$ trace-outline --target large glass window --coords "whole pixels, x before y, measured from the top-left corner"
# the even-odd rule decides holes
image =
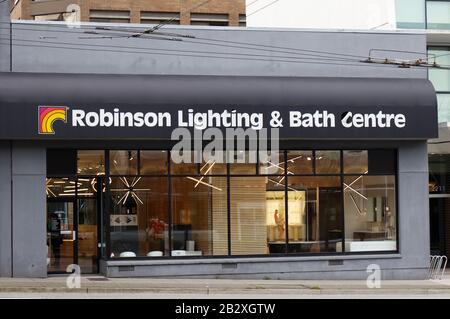
[[[288,193],[292,194],[289,198],[288,209],[298,211],[298,216],[296,220],[298,227],[298,236],[289,241],[289,253],[306,253],[329,252],[336,252],[336,247],[341,244],[343,239],[342,220],[342,197],[341,178],[338,176],[325,176],[321,177],[315,176],[288,176]]]
[[[397,25],[399,28],[416,29],[425,29],[425,0],[396,0],[396,15]]]
[[[255,175],[257,170],[257,164],[256,166],[257,156],[257,152],[254,151],[250,152],[239,151],[234,155],[234,159],[231,159],[230,170],[231,175]]]
[[[438,123],[445,123],[450,122],[450,70],[438,69],[429,69],[429,79],[433,84],[437,92],[438,110]],[[428,51],[429,55],[429,59],[433,60],[435,59],[437,64],[444,65],[450,65],[450,47],[429,47]],[[450,2],[448,2],[449,6],[450,9]]]
[[[168,151],[140,151],[140,175],[164,175],[168,174]]]
[[[288,174],[313,174],[313,151],[287,151],[287,158]]]
[[[197,164],[194,152],[184,152],[179,153],[171,153],[171,175],[190,175],[195,174],[193,175],[199,174],[199,170],[200,168],[198,162]]]
[[[345,251],[349,252],[368,251],[393,251],[397,249],[396,238],[396,201],[395,176],[370,176],[345,176],[344,181],[345,239]],[[342,251],[342,245],[338,250]]]
[[[352,174],[356,173],[367,174],[368,172],[368,150],[349,150],[347,151],[343,151],[344,169],[344,174]]]
[[[110,150],[110,175],[137,175],[138,157],[138,152],[134,150]]]
[[[439,123],[446,123],[450,122],[450,92],[447,94],[437,94],[438,110],[438,119]]]
[[[114,257],[164,257],[293,254],[380,251],[395,251],[397,247],[396,169],[397,165],[396,151],[392,149],[374,149],[370,150],[288,150],[279,152],[277,160],[262,158],[251,164],[249,152],[236,155],[245,158],[245,163],[223,164],[211,159],[198,163],[175,163],[166,150],[112,150],[48,151],[48,157],[55,153],[77,164],[78,178],[73,178],[75,164],[48,172],[67,171],[67,175],[57,178],[50,174],[45,184],[49,202],[63,197],[74,202],[78,220],[79,234],[88,246],[79,245],[78,252],[83,255],[79,259],[85,269],[92,271],[96,266],[96,229],[102,208],[107,210],[102,214],[109,224],[107,255]],[[105,154],[109,154],[109,167],[105,167]],[[194,161],[194,153],[186,153],[190,161]]]
[[[168,255],[170,248],[168,244],[169,211],[168,198],[168,192],[169,190],[167,177],[112,177],[110,187],[110,224],[111,252],[114,257],[126,257],[147,256],[152,257]]]
[[[105,150],[78,150],[77,153],[77,173],[80,175],[98,175],[105,174]]]
[[[340,151],[315,151],[315,165],[317,174],[339,174],[341,170],[340,163]]]
[[[195,177],[172,177],[172,256],[193,256],[224,255],[228,255],[227,200],[227,181],[226,177],[197,176]]]
[[[430,68],[429,71],[429,78],[431,82],[432,82],[434,86],[436,91],[441,92],[450,92],[450,70],[440,69],[434,69]],[[435,60],[437,64],[444,65],[450,65],[450,48],[446,47],[430,47],[428,50],[428,55],[430,60],[433,61]]]
[[[90,14],[89,21],[92,22],[99,22],[120,23],[129,23],[130,21],[130,13],[129,11],[107,10],[90,10]]]
[[[284,188],[284,184],[277,184],[274,179],[261,176],[259,177],[232,177],[230,181],[230,204],[231,250],[231,255],[248,255],[267,254],[271,252],[284,252],[285,242],[285,229]]]
[[[450,29],[450,1],[427,1],[427,28],[432,29]]]

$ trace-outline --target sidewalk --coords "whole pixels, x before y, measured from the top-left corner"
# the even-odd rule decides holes
[[[0,278],[0,292],[3,296],[6,293],[67,293],[90,294],[107,294],[111,293],[128,294],[137,294],[141,293],[150,294],[179,295],[177,294],[201,296],[225,295],[231,298],[235,296],[256,295],[286,297],[293,295],[301,296],[336,295],[372,295],[380,297],[382,295],[441,295],[450,296],[450,273],[440,280],[381,281],[381,288],[368,288],[365,281],[355,280],[324,281],[294,280],[241,280],[219,279],[182,279],[128,278],[107,278],[99,276],[82,276],[81,281],[81,288],[70,289],[66,285],[67,276],[54,276],[44,279],[32,279]]]

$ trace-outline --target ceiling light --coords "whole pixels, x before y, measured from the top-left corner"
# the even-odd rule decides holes
[[[127,179],[128,178],[122,177],[118,178],[121,180],[125,187],[121,189],[111,189],[111,191],[125,191],[124,195],[120,198],[117,204],[121,204],[122,203],[124,205],[128,199],[128,198],[132,198],[135,202],[136,204],[140,203],[143,204],[143,202],[139,197],[136,192],[141,191],[150,191],[150,189],[142,189],[134,188],[139,182],[141,179],[141,177],[136,178],[135,176],[131,182],[130,184]]]

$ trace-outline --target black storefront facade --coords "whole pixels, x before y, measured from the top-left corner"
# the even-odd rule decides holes
[[[113,277],[136,276],[192,276],[262,278],[366,278],[368,265],[379,265],[384,278],[426,278],[429,246],[426,140],[437,136],[437,113],[434,89],[428,81],[419,79],[282,77],[173,76],[8,73],[0,75],[1,136],[4,158],[9,154],[10,173],[1,176],[11,188],[9,211],[11,231],[1,236],[9,236],[12,249],[10,261],[12,274],[38,276],[66,271],[70,264],[80,265],[82,273],[100,273]],[[275,162],[261,157],[248,147],[233,156],[234,163],[203,159],[194,163],[177,163],[173,156],[177,138],[171,139],[174,129],[184,128],[194,136],[192,144],[208,145],[209,139],[197,142],[211,126],[224,135],[228,129],[239,127],[258,133],[263,129],[277,128],[279,133],[279,152]],[[195,160],[193,150],[187,157]]]

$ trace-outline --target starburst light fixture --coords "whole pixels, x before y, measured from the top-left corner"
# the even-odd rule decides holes
[[[141,177],[134,177],[132,181],[130,183],[127,178],[123,177],[120,177],[121,182],[124,184],[124,188],[121,188],[111,189],[111,191],[116,192],[125,192],[121,198],[119,199],[118,204],[125,204],[128,198],[132,198],[135,202],[137,204],[143,204],[143,202],[140,198],[136,192],[143,191],[150,191],[150,189],[139,188],[135,188],[141,179]]]

